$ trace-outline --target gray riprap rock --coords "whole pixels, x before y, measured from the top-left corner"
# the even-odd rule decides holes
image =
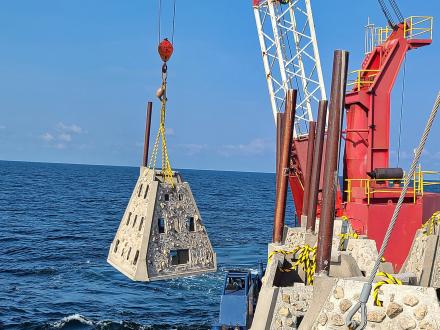
[[[335,307],[333,302],[329,301],[325,303],[324,308],[324,309],[328,311],[332,311],[334,308]]]
[[[412,307],[418,304],[419,303],[419,299],[416,296],[412,295],[406,295],[403,300],[404,304]]]
[[[399,325],[401,329],[406,330],[415,329],[417,326],[417,324],[415,320],[407,316],[404,316],[399,319]]]
[[[419,323],[419,328],[423,330],[436,330],[435,328],[429,321],[425,320]]]
[[[385,319],[386,315],[385,311],[382,309],[377,309],[368,312],[367,317],[368,322],[380,323]]]
[[[279,309],[278,313],[280,316],[288,317],[290,314],[290,312],[288,308],[282,307],[284,308],[280,308],[280,311]]]
[[[334,291],[334,296],[336,299],[340,299],[344,298],[344,290],[341,286],[337,286]]]
[[[292,318],[288,318],[287,320],[286,318],[285,324],[286,326],[291,327],[294,325],[294,322]]]
[[[323,326],[325,326],[328,320],[328,317],[326,313],[321,313],[319,317],[318,318],[318,323]]]
[[[424,319],[428,312],[428,308],[427,305],[423,305],[425,304],[418,306],[414,311],[414,316],[415,316],[418,321],[419,319],[419,321]]]
[[[298,293],[296,292],[295,291],[292,295],[291,299],[290,300],[294,302],[295,301],[301,300],[300,299],[300,297]]]
[[[389,318],[394,318],[398,315],[403,311],[403,306],[400,305],[400,304],[393,302],[391,302],[387,307],[386,313]]]
[[[339,326],[343,326],[345,324],[343,316],[339,314],[333,314],[330,319],[330,324],[332,325]]]
[[[340,302],[339,307],[342,313],[344,313],[351,308],[353,304],[352,303],[350,300],[346,299],[342,299]]]

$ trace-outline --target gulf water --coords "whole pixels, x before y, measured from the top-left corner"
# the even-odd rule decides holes
[[[15,162],[0,162],[0,329],[184,329],[205,329],[217,321],[224,270],[238,267],[255,269],[259,259],[265,261],[267,245],[271,238],[274,202],[275,174],[188,170],[181,170],[184,179],[189,182],[217,256],[218,272],[200,276],[149,283],[132,282],[105,262],[108,250],[139,174],[139,168]],[[293,225],[293,202],[288,202],[288,224]]]

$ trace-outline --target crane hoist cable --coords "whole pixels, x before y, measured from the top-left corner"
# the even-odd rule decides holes
[[[378,0],[379,6],[380,4],[381,9],[385,16],[387,20],[390,27],[394,29],[396,26],[392,15],[389,9],[386,5],[384,1],[385,0]],[[398,23],[402,23],[404,22],[404,18],[395,0],[388,0],[389,3],[394,13],[398,20]]]
[[[391,15],[391,14],[388,9],[383,0],[378,0],[380,6],[387,20],[390,27],[394,29],[395,25],[395,24]]]
[[[165,121],[166,123],[167,100],[167,78],[168,70],[167,61],[171,58],[174,48],[172,43],[166,38],[159,42],[158,48],[158,52],[163,62],[162,67],[162,80],[161,87],[157,90],[156,94],[161,103],[160,123],[149,163],[149,168],[155,170],[157,159],[157,155],[159,151],[159,143],[162,146],[161,151],[162,164],[161,171],[164,178],[164,182],[169,184],[173,187],[174,186],[173,179],[173,172],[170,164],[167,146],[166,135],[166,128]],[[173,18],[172,41],[174,38],[175,19],[176,7],[176,1],[174,1]],[[162,1],[160,0],[159,3],[159,41],[161,37],[160,27],[161,27],[160,19],[161,15]]]
[[[396,15],[399,20],[399,22],[403,22],[404,20],[404,18],[401,11],[400,10],[395,0],[389,0],[390,3]]]
[[[160,43],[162,39],[161,36],[161,26],[162,6],[162,0],[159,0],[158,11],[158,42]],[[175,26],[176,10],[176,0],[174,0],[173,3],[173,8],[172,23],[171,42],[173,45],[174,43]]]

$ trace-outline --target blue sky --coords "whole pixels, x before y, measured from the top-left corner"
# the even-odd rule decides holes
[[[145,102],[155,100],[154,133],[157,128],[159,105],[154,95],[160,83],[160,60],[157,54],[157,0],[62,0],[22,1],[2,0],[0,14],[0,159],[137,166],[141,159],[145,110]],[[201,1],[192,2],[177,0],[175,52],[169,64],[169,110],[168,117],[170,158],[173,168],[184,168],[259,171],[271,172],[274,168],[275,133],[251,4],[251,0]],[[327,91],[329,89],[332,54],[335,48],[350,50],[350,69],[357,69],[362,61],[364,28],[368,16],[377,24],[385,23],[376,1],[358,1],[338,0],[332,1],[312,1]],[[401,157],[404,167],[409,165],[412,149],[416,146],[438,89],[440,72],[439,57],[440,51],[435,23],[433,44],[408,54]],[[440,15],[440,2],[432,1],[399,1],[404,15]],[[436,121],[422,162],[427,168],[440,167],[440,124]],[[402,80],[399,76],[393,95],[392,166],[395,161]],[[170,35],[171,0],[162,0],[165,4],[163,23],[164,36]]]

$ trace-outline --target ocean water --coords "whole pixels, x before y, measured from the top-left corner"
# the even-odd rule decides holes
[[[190,184],[218,259],[218,272],[201,276],[149,283],[132,282],[106,263],[107,253],[139,173],[139,168],[15,162],[0,161],[0,329],[174,329],[206,329],[217,320],[224,270],[238,266],[255,269],[257,261],[265,259],[267,244],[271,238],[274,201],[274,174],[186,170],[181,171],[184,178]],[[288,223],[293,224],[293,203],[288,202]]]

